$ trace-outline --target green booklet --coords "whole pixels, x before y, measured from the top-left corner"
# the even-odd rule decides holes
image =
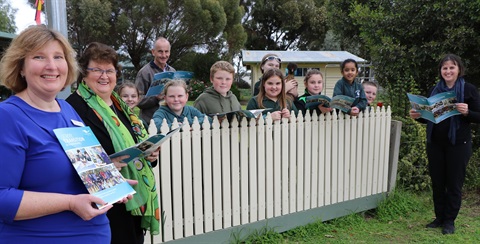
[[[179,127],[171,130],[165,134],[156,134],[148,138],[144,141],[123,150],[110,155],[110,158],[113,158],[121,156],[128,155],[128,158],[121,160],[124,162],[133,162],[137,158],[141,158],[149,155],[160,147],[162,143],[163,143],[181,129],[181,125]]]
[[[306,103],[306,108],[309,109],[315,108],[319,106],[320,105],[329,108],[333,108],[338,109],[346,113],[350,110],[352,105],[355,100],[355,98],[343,95],[338,95],[332,98],[329,97],[325,95],[315,95],[311,96],[307,96],[305,101]]]
[[[217,116],[218,117],[222,117],[227,116],[228,119],[230,119],[235,115],[239,118],[245,117],[248,118],[253,118],[258,119],[262,114],[265,111],[271,110],[270,108],[266,108],[266,109],[244,110],[238,110],[229,112],[210,114],[206,114],[211,117]]]
[[[454,91],[447,92],[441,93],[435,95],[428,98],[418,95],[407,93],[409,99],[413,109],[420,113],[422,118],[426,119],[434,123],[438,123],[452,116],[461,114],[456,108],[456,95]]]

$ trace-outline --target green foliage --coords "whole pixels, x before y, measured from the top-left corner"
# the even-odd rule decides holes
[[[419,90],[417,89],[417,85],[415,81],[414,81],[412,77],[401,77],[400,81],[394,82],[389,82],[385,84],[383,92],[379,98],[379,100],[383,101],[385,106],[391,106],[392,111],[392,115],[395,116],[403,117],[409,113],[411,106],[406,93],[419,94]]]
[[[335,41],[335,44],[340,45],[340,50],[344,50],[356,54],[365,59],[370,59],[370,55],[367,51],[364,40],[360,36],[360,27],[350,15],[354,6],[352,1],[348,0],[330,0],[326,2],[327,22],[330,32],[334,34],[333,40]],[[354,2],[363,3],[368,2],[368,0],[358,0]]]
[[[461,0],[457,1],[432,1],[428,4],[422,0],[386,1],[375,0],[371,1],[358,1],[351,6],[347,19],[358,27],[361,40],[368,49],[368,56],[376,67],[376,77],[382,86],[392,82],[402,82],[404,78],[411,78],[416,81],[421,92],[425,94],[438,79],[438,62],[445,53],[454,53],[462,57],[467,67],[467,80],[473,83],[479,84],[480,80],[479,76],[480,70],[473,68],[478,59],[480,51],[480,18],[477,11],[480,7],[480,1]],[[329,2],[346,2],[332,0]]]
[[[395,120],[400,120],[402,124],[401,141],[397,174],[397,181],[400,188],[415,191],[422,191],[430,188],[430,178],[428,174],[428,162],[426,154],[426,126],[417,122],[410,118],[399,117]]]
[[[464,183],[465,189],[480,189],[480,149],[477,149],[473,154],[468,164],[466,169],[466,173],[465,184]]]
[[[254,231],[244,238],[241,237],[240,233],[233,233],[230,239],[230,243],[273,243],[271,244],[276,243],[282,242],[283,238],[281,234],[277,233],[274,229],[274,228],[267,226],[265,226],[259,230],[252,230]]]
[[[381,221],[386,222],[396,220],[400,217],[406,217],[410,216],[414,212],[418,212],[421,205],[420,200],[419,202],[413,193],[401,190],[396,190],[391,192],[385,200],[381,202],[375,212],[377,218]]]
[[[285,50],[290,49],[315,50],[322,46],[326,31],[326,12],[323,1],[305,0],[262,0],[258,1],[241,1],[247,12],[245,18],[244,27],[248,35],[247,41],[245,45],[246,49],[259,50]]]
[[[6,32],[9,33],[15,33],[16,31],[16,27],[14,19],[14,15],[17,10],[16,9],[12,9],[8,1],[4,0],[0,0],[0,31]]]
[[[190,52],[183,57],[172,65],[174,67],[178,70],[183,70],[190,71],[194,73],[196,79],[208,82],[210,81],[210,69],[212,65],[216,62],[220,60],[218,54],[214,53],[200,53]]]
[[[119,50],[121,55],[129,58],[137,71],[148,61],[150,51],[156,38],[162,36],[167,38],[172,43],[170,61],[174,63],[185,55],[195,50],[205,50],[227,59],[231,59],[234,53],[238,52],[246,40],[246,35],[241,23],[243,11],[239,4],[239,0],[211,1],[186,0],[182,1],[176,0],[85,0],[77,1],[67,0],[67,12],[69,37],[73,44],[78,50],[82,50],[85,45],[94,40],[110,45]]]
[[[193,79],[191,79],[189,83],[189,100],[193,101],[194,100],[208,87],[209,87],[209,83],[205,82],[201,80]]]
[[[238,88],[237,83],[233,82],[230,90],[237,98],[238,99],[240,99],[241,92],[240,91]]]

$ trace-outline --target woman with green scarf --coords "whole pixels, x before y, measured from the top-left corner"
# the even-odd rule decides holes
[[[109,155],[131,146],[146,139],[148,135],[141,121],[121,98],[113,91],[116,85],[117,78],[118,56],[114,49],[104,44],[94,42],[88,45],[79,61],[81,76],[78,83],[78,89],[65,100],[71,104],[83,120],[92,130],[105,150]],[[158,151],[148,157],[140,159],[134,162],[116,163],[117,168],[121,168],[121,173],[125,178],[137,180],[138,184],[133,188],[137,191],[132,200],[125,204],[114,204],[113,208],[108,211],[107,215],[110,221],[112,243],[144,243],[144,231],[148,230],[153,234],[159,234],[159,215],[158,199],[151,162],[156,162],[158,155]]]

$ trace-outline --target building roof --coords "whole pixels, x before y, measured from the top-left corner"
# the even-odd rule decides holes
[[[350,58],[360,63],[364,63],[368,61],[366,60],[346,51],[281,51],[273,50],[275,51],[253,50],[242,50],[241,55],[242,61],[244,65],[255,63],[260,63],[263,56],[269,53],[277,54],[282,60],[282,63],[288,62],[307,63],[340,63],[346,59]]]
[[[0,38],[3,39],[8,39],[12,40],[15,36],[16,38],[16,34],[12,33],[8,33],[6,32],[0,31]]]

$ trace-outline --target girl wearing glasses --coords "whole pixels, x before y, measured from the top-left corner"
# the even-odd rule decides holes
[[[264,56],[263,55],[262,61],[260,67],[262,74],[271,69],[281,69],[281,60],[279,56],[275,54],[271,53],[269,53]],[[290,95],[293,99],[294,98],[298,97],[298,90],[297,92],[298,82],[294,79],[290,79],[286,81],[286,93]],[[260,77],[260,80],[255,83],[254,88],[254,93],[253,95],[255,96],[259,94],[262,77]]]

